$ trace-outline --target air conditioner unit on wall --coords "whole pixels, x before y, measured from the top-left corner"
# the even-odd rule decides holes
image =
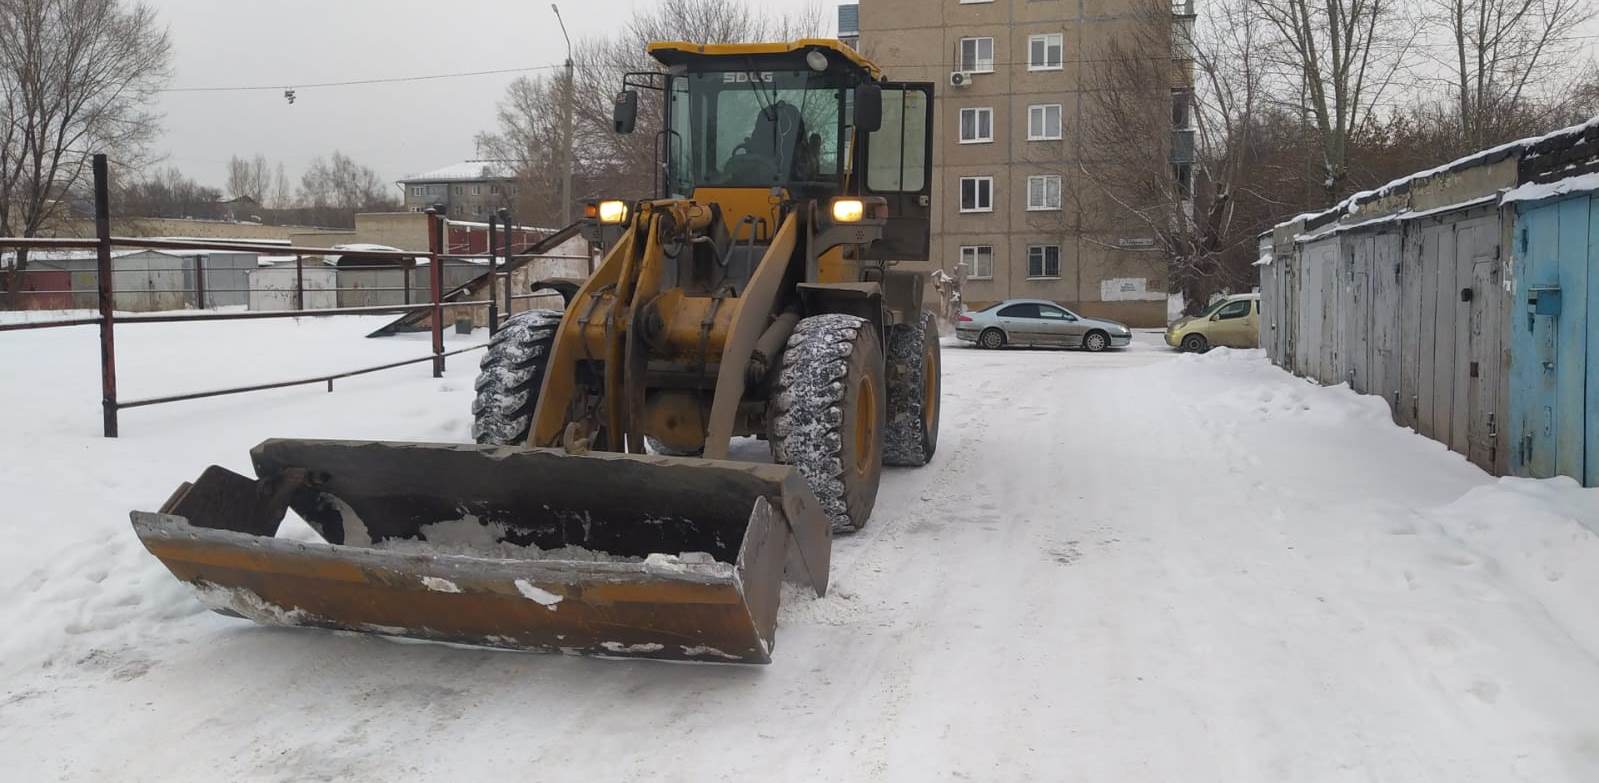
[[[950,86],[958,88],[968,87],[972,82],[974,75],[970,72],[956,71],[949,74],[949,82]]]

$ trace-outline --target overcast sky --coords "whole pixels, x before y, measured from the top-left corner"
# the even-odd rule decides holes
[[[517,68],[562,63],[566,46],[546,0],[148,0],[168,26],[174,48],[172,88],[270,86]],[[296,103],[289,105],[279,89],[251,92],[168,92],[161,99],[164,135],[156,147],[172,165],[206,185],[223,186],[228,157],[260,154],[285,163],[292,183],[313,157],[338,149],[390,179],[473,158],[475,133],[492,127],[495,104],[517,73],[394,84],[297,89]],[[560,5],[573,39],[605,35],[645,0],[563,0]],[[804,8],[809,0],[745,0],[751,4],[786,11]]]

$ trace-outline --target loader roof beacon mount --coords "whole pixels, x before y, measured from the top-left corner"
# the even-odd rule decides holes
[[[932,458],[938,438],[938,331],[920,304],[926,276],[890,262],[928,259],[932,85],[888,82],[874,64],[836,41],[818,39],[768,44],[651,44],[661,70],[627,76],[614,108],[615,130],[656,134],[656,196],[634,202],[602,197],[588,219],[615,237],[588,278],[536,280],[525,286],[561,293],[563,310],[523,310],[507,316],[483,357],[472,411],[474,445],[269,439],[252,450],[254,478],[213,465],[154,512],[133,512],[133,526],[145,546],[216,611],[265,623],[339,629],[497,647],[617,656],[762,663],[772,660],[782,581],[826,591],[832,536],[867,524],[884,465],[920,466]],[[766,441],[774,465],[728,461],[737,438]],[[316,543],[277,536],[281,521],[291,511],[322,536]],[[657,90],[659,117],[640,117],[640,90]]]

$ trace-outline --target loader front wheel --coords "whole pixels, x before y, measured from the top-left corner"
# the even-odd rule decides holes
[[[473,437],[477,443],[487,445],[525,445],[562,313],[550,310],[530,310],[508,318],[494,336],[480,364],[480,372],[475,387],[477,395],[472,407],[473,419]]]
[[[937,324],[932,313],[922,313],[911,322],[894,326],[889,330],[886,379],[888,387],[887,414],[888,418],[884,441],[884,463],[893,466],[921,467],[931,459],[936,449],[939,424],[941,353]]]
[[[804,478],[838,532],[853,532],[865,526],[874,505],[880,482],[883,459],[887,395],[882,348],[874,326],[863,318],[840,314],[825,314],[800,320],[787,344],[772,401],[770,443],[775,462],[794,466]]]

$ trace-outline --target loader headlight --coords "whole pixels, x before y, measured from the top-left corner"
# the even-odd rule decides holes
[[[832,212],[833,220],[838,223],[856,223],[862,221],[865,215],[865,203],[859,199],[835,199],[832,203]]]
[[[594,209],[594,215],[600,223],[612,225],[624,223],[628,215],[628,206],[626,202],[619,200],[607,200],[598,202]]]

